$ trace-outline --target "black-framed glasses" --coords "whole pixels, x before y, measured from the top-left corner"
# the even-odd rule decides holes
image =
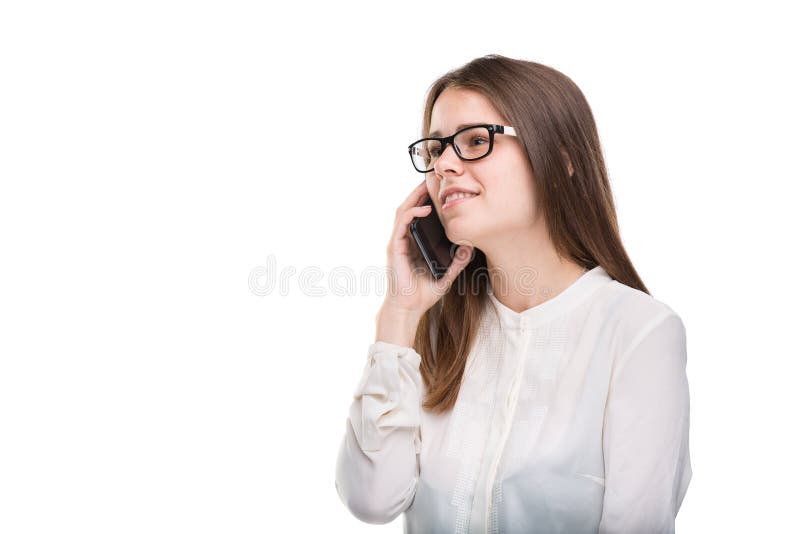
[[[430,137],[421,139],[409,145],[408,150],[415,170],[422,173],[430,172],[438,159],[445,150],[448,143],[453,145],[457,156],[463,161],[472,161],[486,157],[491,153],[495,134],[517,135],[513,127],[493,124],[484,124],[466,127],[447,137]]]

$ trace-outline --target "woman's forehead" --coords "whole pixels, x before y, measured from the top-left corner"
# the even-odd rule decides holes
[[[480,93],[473,90],[461,88],[447,88],[439,96],[434,104],[431,115],[430,134],[434,136],[452,133],[464,125],[501,122],[499,114],[492,104]]]

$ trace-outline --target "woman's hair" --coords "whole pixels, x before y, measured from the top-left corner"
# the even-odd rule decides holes
[[[434,102],[445,89],[451,87],[476,90],[489,100],[513,128],[526,153],[532,168],[538,208],[543,211],[547,231],[559,256],[569,258],[588,270],[601,265],[614,280],[649,294],[627,255],[620,238],[614,202],[595,122],[589,104],[576,84],[564,74],[543,64],[491,54],[476,59],[443,75],[432,84],[427,95],[423,116],[422,137],[428,136]],[[414,348],[422,357],[420,368],[427,392],[422,407],[436,413],[446,412],[453,407],[457,398],[469,353],[477,334],[482,311],[488,298],[488,274],[485,254],[475,247],[473,259],[458,276],[448,292],[423,315],[415,335]],[[565,155],[570,159],[574,173],[570,176]]]

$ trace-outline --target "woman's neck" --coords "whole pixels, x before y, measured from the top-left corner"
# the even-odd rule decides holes
[[[529,309],[551,299],[578,280],[587,270],[573,260],[559,257],[549,240],[532,238],[527,240],[518,240],[514,243],[507,241],[505,246],[499,246],[488,251],[481,249],[486,256],[489,279],[495,296],[502,304],[517,312]]]

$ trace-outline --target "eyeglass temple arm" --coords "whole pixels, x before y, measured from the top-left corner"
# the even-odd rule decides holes
[[[509,126],[499,125],[495,125],[495,133],[498,133],[508,135],[517,136],[517,134],[513,127]]]

